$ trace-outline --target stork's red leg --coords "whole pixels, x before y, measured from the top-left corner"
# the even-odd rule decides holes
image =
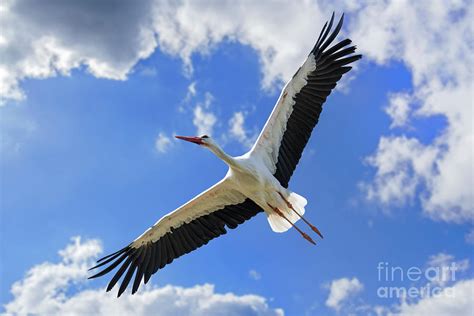
[[[311,243],[315,245],[317,245],[316,244],[312,238],[300,229],[289,220],[278,208],[274,207],[273,207],[269,204],[268,204],[278,215],[282,217],[292,225],[302,236],[304,238]]]
[[[296,211],[290,202],[286,200],[284,196],[279,192],[278,193],[281,197],[286,203],[288,207],[296,213],[310,228],[322,238],[324,238],[322,234],[319,230],[318,228],[317,228],[308,221],[301,215]]]

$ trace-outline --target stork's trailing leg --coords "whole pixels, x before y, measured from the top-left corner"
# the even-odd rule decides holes
[[[312,238],[301,230],[294,224],[276,207],[274,207],[267,203],[276,213],[290,223],[302,236],[304,238],[314,245],[316,245],[316,244]]]
[[[293,205],[279,192],[278,193],[280,196],[286,203],[288,207],[289,208],[295,212],[310,228],[322,238],[324,238],[318,228],[317,228],[308,221],[298,212],[294,209]]]

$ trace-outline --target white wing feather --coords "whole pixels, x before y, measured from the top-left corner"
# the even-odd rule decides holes
[[[282,138],[287,126],[287,121],[291,114],[295,103],[293,98],[306,84],[307,75],[316,69],[316,62],[313,54],[310,54],[304,63],[291,80],[285,85],[275,106],[270,116],[262,130],[253,147],[250,151],[250,156],[254,155],[259,157],[273,174],[276,170],[276,166],[278,159],[278,154]]]
[[[167,214],[160,219],[151,227],[147,230],[132,243],[132,247],[138,247],[149,242],[156,241],[172,229],[180,226],[184,223],[188,223],[197,218],[221,209],[228,205],[234,205],[244,202],[246,198],[243,194],[235,190],[231,180],[227,176],[220,181],[175,210]]]

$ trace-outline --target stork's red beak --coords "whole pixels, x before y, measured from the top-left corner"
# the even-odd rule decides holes
[[[174,136],[178,139],[184,140],[190,142],[201,145],[203,144],[201,137],[197,137],[183,136]]]

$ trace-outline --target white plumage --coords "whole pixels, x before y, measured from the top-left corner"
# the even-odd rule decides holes
[[[147,283],[151,275],[175,259],[206,244],[212,239],[226,233],[226,228],[234,228],[259,213],[264,212],[273,231],[282,233],[293,227],[308,241],[315,244],[312,238],[294,224],[301,219],[316,233],[322,236],[318,229],[311,224],[303,217],[307,200],[303,197],[289,190],[288,184],[314,127],[318,120],[324,102],[344,73],[348,72],[352,67],[346,66],[362,57],[354,54],[356,46],[349,46],[351,42],[348,38],[328,48],[342,27],[343,16],[330,35],[334,19],[334,13],[329,23],[325,24],[314,47],[303,64],[282,91],[274,108],[255,144],[249,152],[239,157],[232,157],[226,154],[211,137],[205,135],[198,137],[176,136],[181,139],[195,143],[210,150],[230,167],[228,172],[221,181],[172,212],[164,216],[135,240],[124,248],[99,260],[94,268],[106,266],[103,270],[90,278],[101,276],[121,265],[108,285],[107,292],[124,276],[118,294],[122,294],[135,273],[132,294],[136,292],[142,279]]]

